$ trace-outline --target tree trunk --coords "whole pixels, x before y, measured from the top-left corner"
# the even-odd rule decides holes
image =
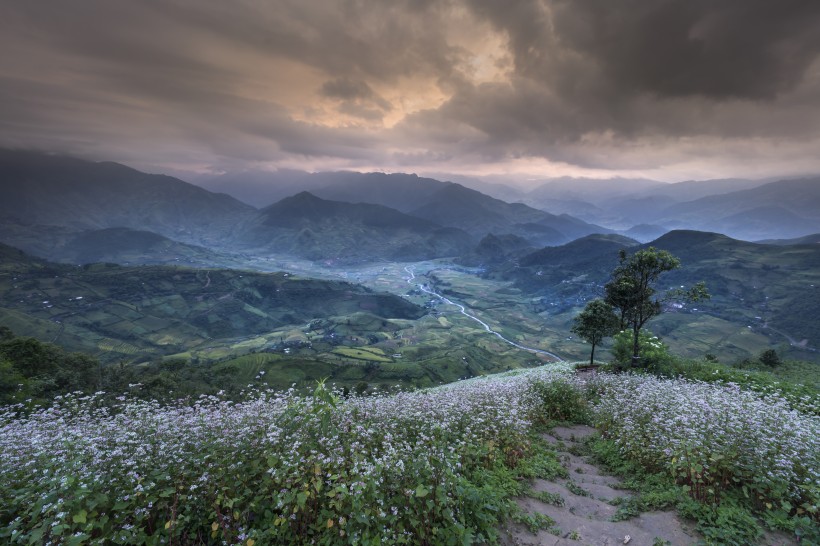
[[[590,360],[590,365],[594,365],[594,359],[595,343],[593,343],[592,346]]]
[[[639,335],[639,329],[636,323],[633,327],[633,353],[632,357],[631,362],[632,367],[639,367],[640,358]]]

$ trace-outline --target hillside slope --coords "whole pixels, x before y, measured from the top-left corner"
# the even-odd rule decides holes
[[[604,284],[617,263],[619,250],[653,247],[669,251],[681,260],[682,267],[661,277],[660,290],[704,281],[712,297],[711,301],[695,306],[684,306],[662,315],[649,326],[658,333],[671,334],[681,327],[687,330],[687,343],[694,352],[696,346],[708,350],[710,343],[733,344],[746,343],[737,338],[740,332],[768,337],[771,344],[783,344],[801,352],[801,358],[815,359],[820,345],[820,328],[815,315],[820,306],[820,246],[815,244],[791,245],[773,245],[744,242],[717,233],[675,230],[645,245],[635,246],[627,238],[587,237],[559,247],[542,249],[521,258],[518,267],[497,267],[489,273],[493,277],[512,280],[519,289],[565,307],[581,306],[590,299],[602,296]],[[699,322],[711,326],[699,329]]]
[[[307,192],[302,192],[261,210],[238,237],[242,245],[256,253],[291,254],[313,260],[331,260],[338,263],[350,263],[383,259],[401,261],[423,260],[438,257],[459,255],[473,244],[472,238],[461,230],[443,227],[429,221],[402,213],[384,206],[362,203],[354,204],[321,199]]]
[[[97,163],[74,158],[31,152],[0,150],[0,191],[3,195],[0,205],[0,222],[6,219],[33,226],[43,225],[64,227],[74,231],[120,227],[151,231],[179,241],[204,245],[220,245],[253,212],[253,208],[223,194],[216,194],[169,176],[147,174],[116,163]],[[16,242],[5,238],[7,244]]]
[[[526,239],[536,246],[561,244],[576,238],[595,233],[606,233],[610,231],[602,227],[587,223],[568,215],[557,216],[528,206],[521,203],[507,203],[456,184],[450,184],[432,195],[426,204],[412,211],[411,214],[442,225],[459,228],[477,237],[482,237],[490,233],[499,235],[512,234]]]
[[[371,291],[361,286],[345,282],[297,278],[285,273],[266,274],[232,270],[205,270],[166,266],[123,267],[111,264],[96,264],[83,267],[56,264],[33,258],[5,245],[0,245],[0,321],[19,335],[28,335],[93,354],[106,361],[139,360],[216,344],[221,339],[245,337],[268,332],[284,325],[302,325],[314,319],[363,312],[383,318],[415,319],[424,314],[422,309],[395,295]]]

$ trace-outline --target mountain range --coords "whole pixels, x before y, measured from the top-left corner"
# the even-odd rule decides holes
[[[259,171],[193,179],[205,187],[229,193],[257,206],[269,204],[285,196],[283,192],[301,189],[323,198],[353,203],[366,202],[388,206],[409,214],[417,214],[441,224],[443,216],[450,222],[459,217],[459,211],[447,199],[448,190],[467,200],[477,199],[468,192],[477,192],[485,201],[475,204],[486,207],[490,198],[509,204],[522,203],[549,215],[540,217],[535,223],[545,225],[571,238],[583,235],[554,218],[569,218],[598,228],[583,234],[618,232],[647,243],[672,229],[706,230],[724,233],[734,238],[751,241],[766,239],[789,239],[820,232],[820,221],[817,216],[820,198],[820,179],[813,177],[801,179],[747,179],[733,178],[666,183],[654,180],[627,178],[597,179],[565,177],[540,180],[529,190],[462,176],[448,177],[459,184],[405,174],[338,172],[312,173],[282,170],[268,173]],[[533,223],[527,220],[497,225],[498,214],[509,216],[490,205],[490,212],[482,211],[492,227],[489,231],[497,235],[511,233],[530,239],[535,244],[562,244],[554,233],[533,231],[520,224]],[[471,233],[471,224],[462,222],[455,226]],[[446,190],[448,184],[457,188]]]
[[[394,209],[379,205],[363,203],[354,204],[321,199],[307,192],[302,192],[263,209],[252,219],[236,240],[244,250],[254,254],[288,254],[312,260],[323,260],[338,263],[363,262],[378,260],[409,261],[459,255],[472,245],[472,237],[460,229],[446,228],[421,218],[404,214]]]
[[[667,184],[640,179],[636,180],[621,179],[599,180],[565,178],[553,180],[538,187],[521,198],[524,203],[555,213],[568,213],[587,221],[603,225],[646,242],[672,229],[702,230],[723,233],[735,238],[750,241],[779,238],[791,239],[820,231],[820,177],[810,177],[799,179],[767,180],[727,179],[682,182]]]
[[[573,206],[605,221],[548,212],[521,202],[508,202],[464,185],[404,174],[279,172],[286,180],[276,191],[292,192],[258,208],[224,193],[215,193],[173,177],[143,173],[122,165],[32,152],[0,150],[0,241],[46,260],[19,257],[18,251],[3,247],[2,264],[26,263],[25,278],[6,268],[0,281],[5,287],[2,319],[22,335],[40,330],[42,338],[58,338],[66,347],[126,354],[173,353],[195,346],[203,349],[208,338],[229,338],[311,320],[315,316],[363,312],[386,317],[417,317],[425,313],[404,301],[366,296],[366,289],[287,278],[295,300],[276,295],[286,277],[261,277],[248,269],[266,269],[281,258],[295,257],[324,266],[350,266],[383,262],[412,262],[443,258],[463,266],[474,266],[490,279],[512,282],[510,297],[536,309],[570,314],[600,292],[621,251],[654,245],[680,256],[684,267],[663,277],[670,287],[704,280],[714,295],[706,315],[684,306],[657,319],[665,334],[683,326],[682,315],[704,329],[690,336],[692,348],[721,333],[711,346],[742,344],[748,335],[758,336],[732,355],[745,357],[770,338],[809,350],[820,345],[820,335],[813,317],[820,305],[820,246],[820,178],[763,181],[732,179],[671,185],[642,179],[613,181],[552,180],[529,194]],[[391,289],[403,294],[402,267],[393,267]],[[618,215],[628,229],[614,230],[602,225]],[[738,232],[770,243],[759,244],[728,236]],[[506,306],[506,291],[494,305]],[[432,311],[431,322],[445,330]],[[700,230],[676,229],[695,224]]]
[[[711,300],[698,306],[706,310],[714,323],[709,327],[714,330],[733,323],[724,337],[729,338],[747,329],[766,335],[779,343],[810,348],[820,347],[820,331],[815,315],[820,306],[820,245],[815,243],[782,245],[754,243],[733,239],[722,234],[687,230],[674,230],[644,245],[621,236],[595,235],[579,239],[565,245],[541,249],[518,256],[515,261],[499,264],[486,272],[489,276],[510,281],[524,292],[555,302],[571,300],[567,305],[574,306],[603,294],[603,285],[618,262],[618,252],[623,249],[629,252],[650,246],[668,251],[680,259],[682,267],[663,276],[661,289],[693,284],[703,280],[712,294]],[[680,313],[692,315],[693,309],[684,306],[656,320],[658,327],[666,333]],[[701,333],[701,339],[712,334]],[[698,320],[690,318],[687,324]]]
[[[0,150],[0,240],[46,258],[81,263],[103,260],[144,264],[157,251],[147,243],[148,232],[171,240],[164,247],[169,260],[180,258],[193,264],[226,263],[234,252],[290,256],[343,263],[380,260],[409,261],[460,256],[471,263],[488,250],[475,247],[487,236],[516,238],[522,245],[536,248],[561,245],[587,235],[620,233],[643,243],[674,229],[692,229],[722,233],[741,240],[793,239],[820,232],[820,178],[761,181],[730,179],[669,184],[643,179],[596,180],[567,178],[547,180],[521,199],[560,212],[556,215],[521,202],[510,203],[456,183],[404,174],[280,171],[267,180],[260,172],[251,177],[218,178],[221,189],[248,196],[248,180],[252,180],[260,204],[264,193],[282,198],[259,209],[224,193],[216,193],[169,176],[148,174],[111,162],[96,163],[75,158],[27,151]],[[95,244],[101,248],[144,248],[144,252],[87,252]],[[115,228],[143,232],[142,236],[109,230]]]
[[[0,221],[32,226],[58,226],[72,232],[118,227],[151,231],[182,242],[207,246],[217,244],[232,234],[237,226],[254,213],[254,209],[225,194],[216,194],[169,176],[144,173],[116,163],[106,162],[97,163],[69,157],[24,151],[0,150],[0,190],[4,198],[0,201]]]
[[[245,196],[247,202],[262,203],[280,195],[281,189],[299,187],[323,199],[355,204],[360,203],[377,204],[448,227],[460,229],[479,239],[488,234],[513,234],[527,239],[535,246],[559,244],[590,233],[607,233],[609,229],[582,221],[569,215],[554,215],[521,203],[509,203],[460,184],[400,173],[395,174],[343,172],[307,173],[296,171],[278,171],[269,174],[269,186],[263,186],[264,173],[249,173],[244,181],[241,176],[218,178],[218,184],[211,178],[207,187],[218,188],[238,196]],[[233,190],[227,183],[235,184]]]
[[[197,264],[208,258],[190,245],[225,255],[238,251],[280,255],[285,254],[311,259],[344,262],[384,260],[408,261],[462,255],[490,233],[522,237],[535,247],[568,242],[576,237],[609,230],[566,215],[556,216],[519,203],[510,204],[462,186],[409,175],[326,173],[296,177],[315,181],[318,196],[301,190],[259,210],[226,194],[214,193],[170,176],[148,174],[111,162],[96,163],[75,158],[31,152],[4,150],[0,154],[0,188],[5,196],[0,207],[0,240],[40,256],[79,263],[99,259],[143,263],[150,262],[146,233],[153,233],[188,246],[174,249],[183,258],[195,255]],[[110,258],[96,250],[87,252],[91,239],[111,250],[121,243],[130,248],[145,246],[146,262],[137,256]],[[104,231],[116,228],[140,231],[142,235],[120,231]]]

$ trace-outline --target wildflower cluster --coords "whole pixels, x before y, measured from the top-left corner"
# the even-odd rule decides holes
[[[437,544],[492,540],[499,518],[504,516],[504,498],[490,495],[481,477],[496,464],[514,465],[526,446],[529,426],[528,385],[537,380],[543,382],[563,374],[536,371],[504,377],[484,378],[426,391],[345,399],[321,384],[312,396],[270,391],[258,392],[238,404],[215,396],[203,396],[195,403],[164,406],[157,403],[123,398],[116,408],[103,407],[97,396],[65,396],[49,407],[20,417],[13,407],[0,412],[0,540],[12,544],[304,544]]]
[[[613,439],[625,456],[651,470],[668,472],[698,500],[717,504],[728,491],[738,491],[761,511],[775,509],[816,518],[820,492],[820,418],[793,410],[787,401],[780,397],[741,390],[737,385],[625,375],[615,376],[602,375],[595,381],[600,397],[594,408],[595,420],[606,436]]]

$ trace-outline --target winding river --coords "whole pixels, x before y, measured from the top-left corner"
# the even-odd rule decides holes
[[[449,305],[455,306],[459,309],[461,314],[480,324],[487,332],[497,337],[506,343],[519,349],[549,356],[562,363],[563,359],[557,355],[548,351],[524,346],[506,338],[496,331],[492,329],[489,325],[477,317],[467,312],[464,306],[449,299],[427,288],[426,284],[415,282],[416,277],[412,266],[407,266],[404,268],[410,276],[407,280],[408,284],[414,284],[422,291],[436,298]]]

